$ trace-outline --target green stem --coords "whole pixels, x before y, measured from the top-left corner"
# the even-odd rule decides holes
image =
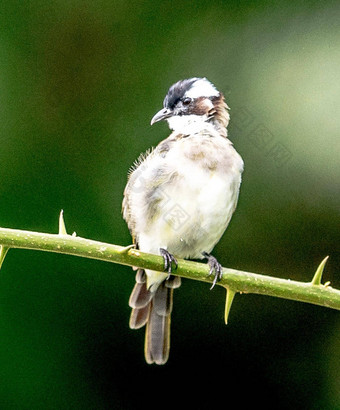
[[[18,248],[53,252],[83,257],[159,271],[163,271],[163,257],[144,253],[129,246],[123,247],[64,234],[57,235],[4,228],[0,228],[0,244],[4,249],[11,248]],[[247,272],[232,269],[224,268],[222,280],[217,283],[236,292],[245,293],[253,293],[305,302],[340,310],[340,291],[320,284],[307,283],[288,280]],[[211,283],[213,278],[209,274],[209,267],[205,264],[179,259],[177,270],[173,273],[183,277]]]

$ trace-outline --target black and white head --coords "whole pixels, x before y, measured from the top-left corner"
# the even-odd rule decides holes
[[[225,129],[229,121],[228,105],[224,102],[224,96],[216,89],[214,85],[205,78],[192,78],[179,81],[171,86],[164,100],[163,104],[164,108],[157,113],[151,120],[151,125],[162,120],[167,120],[170,128],[179,132],[185,132],[191,126],[203,126],[207,123],[211,123],[221,132],[226,134]]]

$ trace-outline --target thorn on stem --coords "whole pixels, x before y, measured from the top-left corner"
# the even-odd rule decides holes
[[[227,324],[230,311],[233,300],[236,293],[236,292],[229,288],[226,288],[226,294],[225,313],[225,324]]]
[[[119,251],[120,254],[123,254],[127,252],[131,249],[135,249],[136,247],[136,245],[134,244],[130,244],[132,245],[129,245],[125,247],[124,247],[120,250]]]
[[[322,261],[318,267],[315,273],[311,282],[312,285],[316,285],[317,286],[321,285],[321,280],[325,265],[329,257],[330,256],[326,256]]]
[[[65,224],[63,216],[63,210],[61,210],[59,217],[59,235],[67,235],[66,227]]]
[[[2,264],[7,253],[9,249],[10,248],[2,245],[0,245],[0,270],[2,265]]]

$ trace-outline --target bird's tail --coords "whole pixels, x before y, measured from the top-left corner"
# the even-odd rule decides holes
[[[173,289],[179,287],[181,283],[180,277],[171,276],[160,284],[157,289],[151,292],[147,288],[145,271],[139,268],[136,275],[136,283],[132,291],[129,301],[129,305],[132,309],[129,325],[133,329],[137,329],[146,325],[145,338],[145,358],[148,363],[164,364],[168,360],[170,345],[170,326],[173,301]]]

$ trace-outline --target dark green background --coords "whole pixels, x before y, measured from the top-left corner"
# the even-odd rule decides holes
[[[168,87],[178,79],[205,75],[224,93],[231,108],[230,138],[244,159],[245,169],[239,204],[230,227],[213,252],[224,266],[309,282],[319,262],[329,254],[324,280],[339,288],[340,120],[340,7],[337,1],[254,2],[202,1],[41,1],[5,0],[0,7],[0,226],[57,233],[59,210],[64,209],[67,231],[86,237],[127,246],[130,236],[121,215],[121,202],[128,169],[139,154],[169,135],[166,123],[150,126],[150,118],[159,110]],[[0,409],[135,409],[145,407],[230,408],[236,406],[284,409],[340,409],[340,325],[338,312],[321,307],[255,295],[236,296],[227,326],[223,325],[224,291],[218,287],[210,292],[209,285],[186,280],[176,293],[172,324],[172,345],[169,363],[164,367],[148,366],[143,359],[143,332],[128,329],[129,308],[126,304],[135,279],[131,268],[67,256],[31,251],[10,250],[0,274]],[[277,157],[278,147],[288,156]]]

